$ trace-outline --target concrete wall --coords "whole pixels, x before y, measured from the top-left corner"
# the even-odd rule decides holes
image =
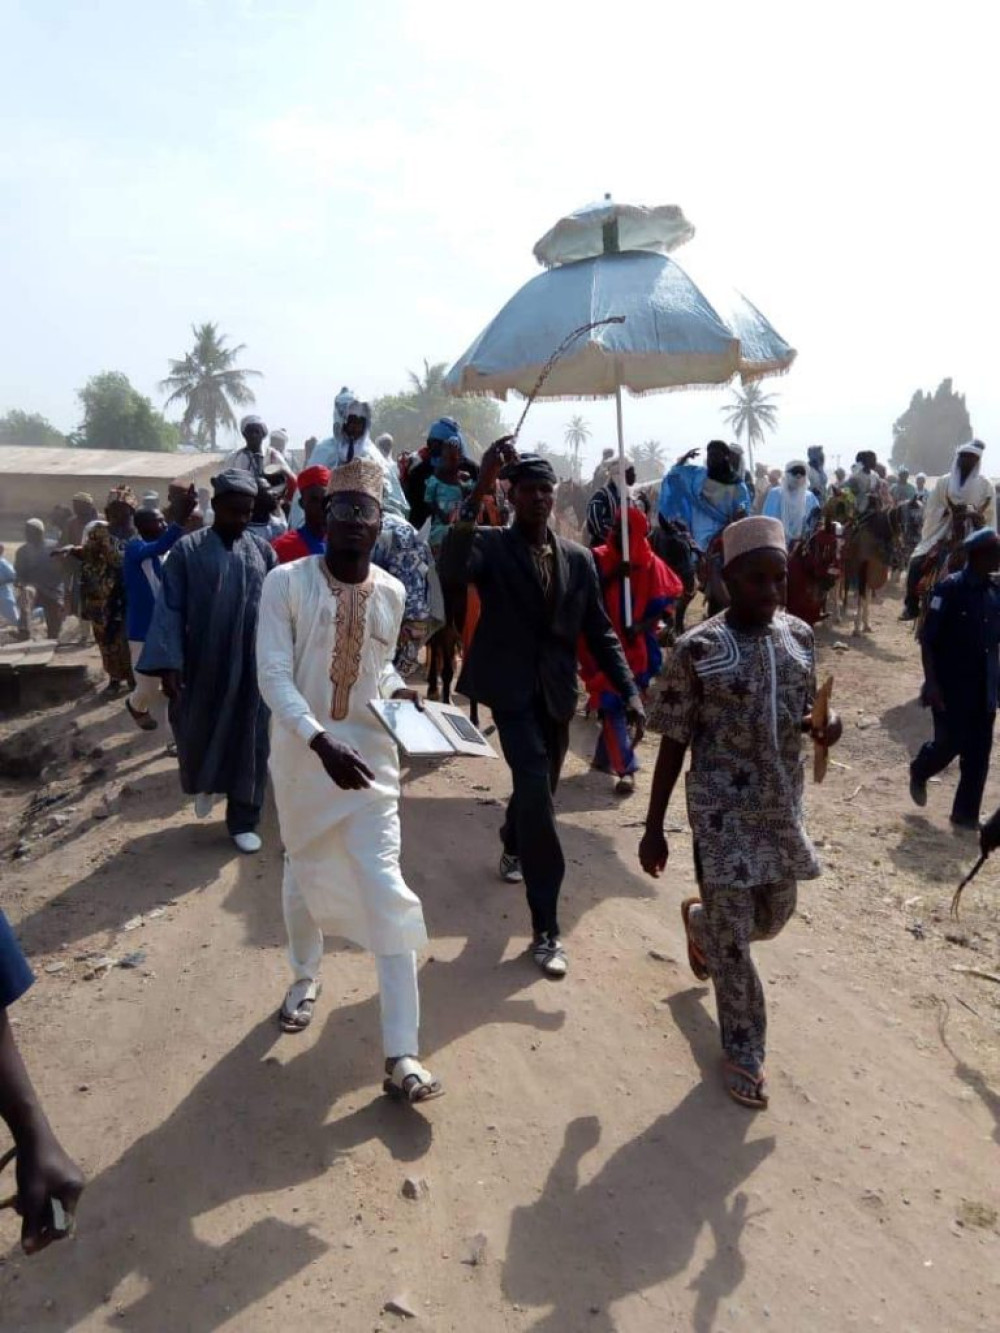
[[[32,474],[0,474],[0,524],[6,534],[30,517],[46,518],[58,504],[69,505],[75,493],[86,492],[92,495],[98,510],[102,512],[108,491],[123,480],[132,487],[140,501],[145,490],[156,490],[165,504],[169,480],[162,477],[110,475],[105,477]],[[191,480],[198,486],[209,487],[209,478],[220,468],[217,459],[207,463],[187,455],[178,455],[176,477]]]

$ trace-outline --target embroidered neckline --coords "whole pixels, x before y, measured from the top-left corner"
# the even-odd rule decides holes
[[[348,584],[336,579],[327,566],[325,558],[321,558],[320,565],[330,592],[336,601],[335,640],[329,673],[332,689],[330,717],[335,721],[344,720],[348,715],[351,690],[359,678],[367,617],[367,604],[375,584],[371,576],[362,584]]]

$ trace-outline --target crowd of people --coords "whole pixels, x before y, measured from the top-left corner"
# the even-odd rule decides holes
[[[508,883],[524,883],[532,959],[543,975],[558,981],[570,970],[558,912],[566,868],[554,804],[583,678],[589,708],[601,722],[593,766],[612,775],[622,797],[633,792],[638,745],[646,728],[660,737],[639,859],[646,874],[660,876],[668,865],[667,808],[685,765],[698,894],[681,905],[690,968],[716,990],[725,1087],[744,1106],[767,1107],[765,997],[753,960],[752,945],[775,937],[795,911],[798,880],[816,878],[820,861],[804,827],[802,742],[833,746],[842,726],[834,713],[813,716],[817,692],[813,630],[785,610],[789,552],[822,520],[863,523],[867,515],[905,504],[922,507],[924,538],[913,559],[958,505],[970,516],[957,552],[962,567],[933,588],[920,638],[935,737],[917,754],[909,790],[918,805],[926,800],[926,782],[959,755],[962,771],[953,814],[957,826],[978,827],[1000,681],[1000,596],[991,577],[1000,569],[993,487],[979,476],[983,445],[972,441],[930,493],[903,468],[891,477],[870,451],[829,477],[821,448],[777,473],[748,475],[740,447],[713,440],[699,463],[686,452],[651,493],[635,485],[635,467],[606,454],[594,480],[579,544],[553,529],[558,480],[547,458],[517,452],[510,437],[492,444],[477,465],[459,426],[451,417],[432,422],[416,455],[393,458],[392,440],[371,438],[371,407],[345,388],[335,401],[333,429],[297,472],[287,461],[285,432],[270,432],[259,416],[240,422],[243,441],[204,493],[183,482],[171,484],[162,512],[156,495],[139,500],[126,485],[115,487],[100,518],[90,496],[75,496],[57,538],[32,518],[14,563],[14,586],[31,590],[53,638],[68,608],[91,623],[111,694],[120,694],[130,722],[147,733],[168,721],[182,789],[207,819],[222,800],[227,832],[242,855],[261,850],[260,818],[269,779],[274,795],[285,862],[281,890],[291,975],[277,1020],[286,1034],[303,1032],[313,1022],[326,935],[343,936],[375,956],[381,1012],[384,1091],[413,1104],[441,1095],[442,1083],[421,1061],[417,954],[428,939],[421,903],[401,873],[400,767],[395,743],[370,706],[379,699],[423,707],[412,681],[422,645],[441,628],[460,627],[463,649],[459,692],[489,709],[511,778],[511,795],[499,831],[497,874]],[[18,1150],[18,1196],[29,1250],[63,1235],[83,1184],[38,1109],[4,1012],[31,981],[7,924],[0,915],[0,1112],[10,1125]],[[699,556],[705,588],[714,572],[726,603],[719,612],[681,635],[678,621],[692,588],[685,552]],[[1000,818],[985,826],[984,848],[1000,844]],[[21,628],[30,632],[30,605],[16,599]]]

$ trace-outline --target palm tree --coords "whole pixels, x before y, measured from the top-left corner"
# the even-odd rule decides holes
[[[752,473],[754,466],[754,444],[763,444],[766,431],[775,431],[777,424],[777,413],[776,394],[763,394],[759,382],[751,382],[734,391],[732,399],[722,410],[723,417],[739,439],[742,433],[746,435],[748,450],[748,463]]]
[[[650,439],[634,447],[632,454],[636,469],[637,478],[639,482],[647,482],[663,478],[667,470],[666,457],[664,447],[658,440]]]
[[[564,441],[568,447],[572,458],[573,476],[573,481],[579,481],[581,473],[580,464],[580,452],[582,447],[591,437],[591,431],[587,422],[580,415],[574,415],[567,424],[564,436]]]
[[[233,405],[241,407],[254,404],[255,396],[247,383],[249,377],[260,377],[262,372],[236,367],[236,360],[245,349],[243,344],[231,348],[226,346],[226,336],[219,334],[217,323],[207,323],[191,327],[195,340],[194,348],[180,360],[169,360],[170,374],[159,385],[161,392],[169,392],[165,406],[184,401],[185,408],[181,423],[182,433],[202,448],[215,449],[220,428],[234,430],[238,427]]]

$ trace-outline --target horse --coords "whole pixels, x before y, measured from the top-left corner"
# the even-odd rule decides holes
[[[680,521],[665,520],[661,517],[651,529],[649,540],[654,552],[678,576],[683,586],[683,593],[675,605],[674,628],[677,635],[684,633],[686,611],[697,590],[698,582],[698,567],[702,554],[685,524]]]
[[[826,604],[829,594],[837,585],[841,572],[841,535],[833,519],[827,519],[806,538],[793,544],[788,557],[787,592],[786,605],[788,612],[812,626],[827,616]]]
[[[427,699],[448,704],[452,702],[451,694],[458,658],[468,652],[474,627],[469,620],[470,601],[469,590],[464,586],[445,585],[443,589],[445,605],[445,623],[426,640],[427,662]],[[470,720],[475,726],[479,725],[478,702],[470,698]]]
[[[949,528],[947,533],[923,558],[917,585],[920,609],[915,625],[915,634],[919,635],[934,586],[949,574],[963,567],[965,560],[964,542],[970,534],[984,526],[985,518],[974,508],[948,500]]]
[[[853,635],[872,632],[870,620],[870,597],[886,585],[892,568],[894,552],[900,543],[905,517],[902,512],[906,504],[887,509],[873,508],[860,517],[848,518],[843,547],[842,577],[838,619],[846,618],[850,592],[853,588],[857,593]],[[843,496],[837,496],[825,507],[825,516],[841,522],[849,512]]]

